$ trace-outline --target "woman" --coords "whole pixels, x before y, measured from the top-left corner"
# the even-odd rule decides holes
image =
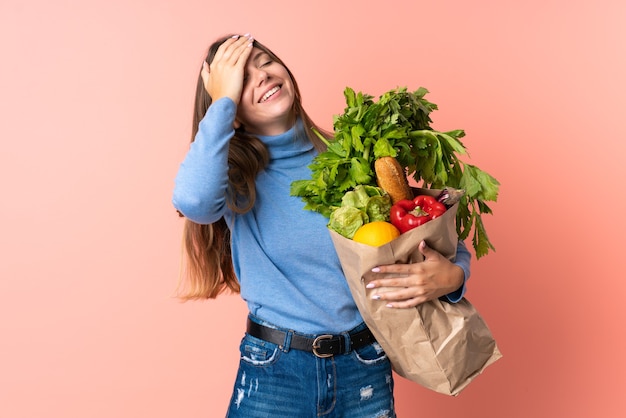
[[[240,292],[250,311],[245,335],[241,343],[241,361],[228,413],[228,417],[395,417],[393,398],[393,381],[390,363],[363,321],[354,303],[326,227],[327,219],[315,212],[304,210],[301,199],[290,195],[290,182],[310,176],[309,163],[325,145],[311,132],[313,127],[320,131],[303,109],[299,89],[291,72],[275,54],[248,35],[221,38],[211,46],[198,80],[191,146],[177,174],[173,200],[174,206],[185,218],[185,246],[188,263],[183,299],[213,298],[225,290]],[[374,286],[395,286],[398,290],[379,295],[391,309],[403,309],[445,295],[453,302],[462,298],[469,273],[469,251],[460,243],[455,264],[422,243],[425,261],[417,264],[381,266],[375,269],[381,273],[397,272],[399,277],[374,280]]]

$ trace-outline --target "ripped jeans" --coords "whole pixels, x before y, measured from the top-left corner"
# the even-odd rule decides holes
[[[274,344],[245,334],[240,346],[241,358],[233,393],[227,414],[228,418],[244,417],[249,418],[395,418],[393,391],[394,382],[390,362],[377,342],[345,354],[320,359],[312,353]],[[356,331],[366,328],[363,324],[351,331]]]

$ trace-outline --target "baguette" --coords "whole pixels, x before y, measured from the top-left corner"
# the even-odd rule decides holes
[[[388,193],[393,204],[401,200],[413,200],[413,194],[407,180],[405,171],[394,157],[387,156],[376,159],[374,166],[378,186]]]

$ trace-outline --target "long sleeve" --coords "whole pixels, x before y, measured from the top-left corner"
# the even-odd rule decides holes
[[[464,281],[462,286],[457,290],[447,295],[446,296],[448,300],[453,303],[459,302],[463,297],[466,291],[466,283],[470,276],[470,271],[471,253],[467,249],[463,241],[459,241],[457,247],[457,251],[454,265],[455,264],[463,269],[464,273]]]
[[[213,103],[200,123],[198,132],[179,168],[176,178],[172,201],[174,206],[178,210],[186,217],[196,223],[206,224],[215,222],[222,217],[226,209],[226,193],[228,185],[228,149],[230,140],[234,134],[233,122],[236,114],[236,105],[230,98],[222,98]]]

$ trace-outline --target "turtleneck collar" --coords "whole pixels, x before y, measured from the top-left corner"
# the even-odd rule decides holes
[[[294,126],[287,131],[281,134],[273,136],[259,136],[259,138],[268,148],[271,160],[275,160],[289,158],[307,153],[313,149],[313,145],[308,139],[304,131],[304,127],[301,119],[299,117],[294,125]]]

